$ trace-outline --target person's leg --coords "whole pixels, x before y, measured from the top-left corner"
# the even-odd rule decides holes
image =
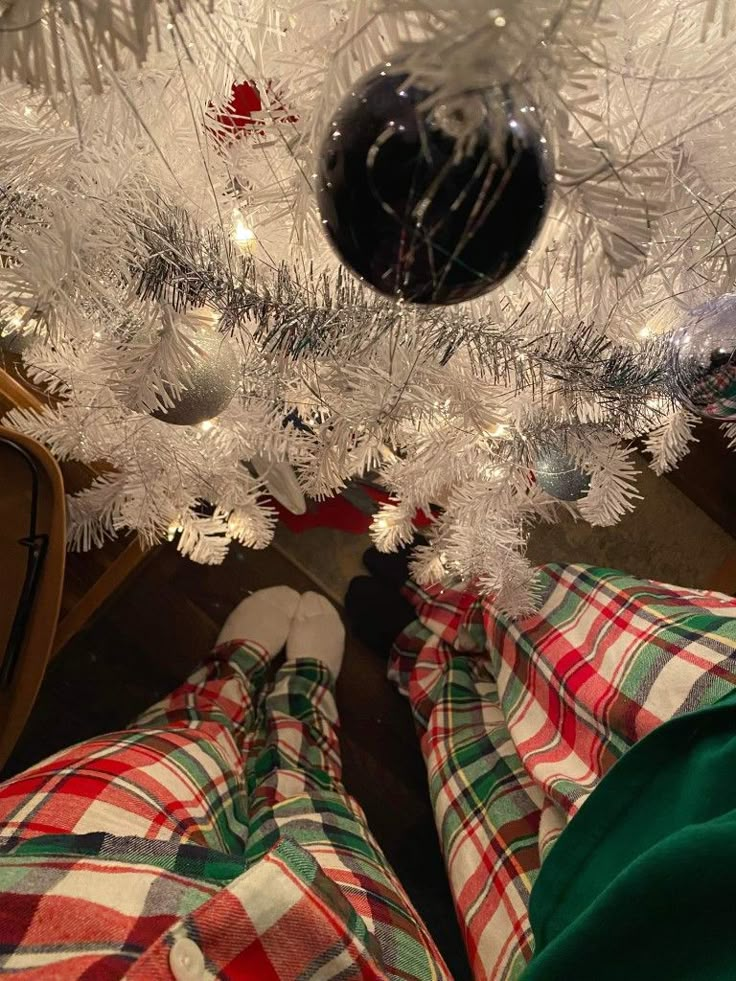
[[[643,580],[616,571],[585,566],[546,565],[538,571],[540,604],[537,615],[515,622],[485,609],[487,645],[509,731],[534,781],[570,820],[610,768],[631,746],[674,717],[714,704],[736,687],[736,601],[731,597]]]
[[[411,702],[428,774],[429,790],[449,881],[474,978],[500,980],[518,977],[533,953],[528,911],[529,896],[540,866],[539,842],[555,817],[545,806],[543,795],[533,784],[509,735],[499,701],[496,684],[477,652],[467,651],[483,639],[478,604],[469,604],[467,596],[447,589],[436,596],[415,587],[405,591],[420,616],[398,639],[392,655],[390,675]]]
[[[261,859],[280,839],[289,839],[305,849],[339,886],[343,895],[365,922],[377,942],[386,971],[389,977],[420,979],[448,977],[440,955],[369,830],[363,812],[342,786],[337,713],[334,691],[344,643],[344,631],[335,610],[323,599],[307,593],[302,602],[308,616],[301,620],[298,612],[287,645],[287,663],[279,670],[272,691],[264,698],[265,738],[249,772],[250,800],[250,834],[246,854],[249,865]]]
[[[231,616],[210,659],[181,686],[146,712],[124,731],[100,736],[64,750],[0,785],[0,830],[4,837],[20,840],[47,834],[81,834],[95,832],[160,840],[184,840],[224,851],[242,852],[245,843],[247,811],[243,758],[254,720],[254,701],[269,661],[285,640],[299,595],[284,587],[255,594],[238,607]]]
[[[421,736],[438,827],[455,901],[476,977],[514,977],[533,949],[527,912],[529,892],[541,862],[569,820],[617,759],[634,743],[670,717],[714,703],[736,686],[736,600],[644,581],[606,570],[549,566],[540,570],[541,604],[538,614],[515,623],[494,612],[490,604],[468,603],[468,596],[448,590],[430,593],[411,586],[404,594],[412,598],[419,618],[397,639],[389,674],[410,700]],[[461,654],[474,645],[478,655]]]

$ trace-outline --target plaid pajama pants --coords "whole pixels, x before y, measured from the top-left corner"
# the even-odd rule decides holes
[[[534,950],[528,915],[529,898],[543,858],[605,774],[631,746],[669,718],[713,704],[736,686],[736,601],[730,597],[639,580],[610,570],[552,564],[539,570],[541,604],[537,615],[512,623],[466,593],[406,586],[406,595],[415,606],[418,619],[397,639],[388,673],[411,702],[427,766],[431,798],[456,908],[475,978],[496,980],[520,977]]]
[[[176,691],[143,714],[129,729],[71,747],[0,785],[0,871],[0,971],[21,971],[54,961],[53,978],[131,976],[130,967],[182,914],[190,914],[187,936],[211,935],[216,951],[207,976],[239,977],[448,978],[442,959],[370,833],[361,810],[342,788],[333,677],[318,660],[305,659],[285,664],[267,684],[268,654],[255,644],[234,643],[218,647],[209,661]],[[279,879],[289,897],[282,923],[273,923],[270,909],[251,911],[260,891],[274,890],[272,880],[257,883],[243,896],[232,885],[244,871],[279,863]],[[265,933],[263,962],[238,967],[239,951],[227,946],[228,932],[243,938],[261,917]],[[332,932],[321,942],[303,916],[304,899],[325,910]],[[159,978],[157,962],[135,976]],[[310,880],[322,878],[319,899],[310,893]],[[214,912],[198,915],[208,900],[215,902]],[[95,899],[93,915],[85,899]]]
[[[0,786],[0,970],[33,972],[52,948],[61,959],[53,977],[171,977],[145,966],[136,972],[135,957],[161,943],[161,933],[186,913],[187,935],[226,945],[206,976],[447,978],[442,960],[368,831],[361,811],[342,789],[332,679],[318,661],[306,660],[281,667],[272,686],[266,683],[267,655],[253,644],[221,647],[200,671],[126,730],[70,748]],[[579,566],[540,569],[541,607],[534,616],[513,624],[467,593],[407,589],[418,618],[396,641],[389,673],[410,700],[427,764],[430,790],[456,907],[475,977],[497,980],[521,976],[534,948],[528,918],[529,895],[544,856],[611,766],[635,743],[668,718],[714,703],[736,684],[736,602],[731,598],[633,579],[616,572]],[[279,922],[257,904],[274,879],[250,880],[240,894],[235,884],[271,865],[293,893],[298,870],[302,890]],[[263,958],[244,973],[227,935],[243,909],[249,910],[248,930],[261,930]],[[342,925],[318,940],[298,915],[312,882]],[[83,908],[85,937],[70,940],[66,921],[61,925],[59,898],[65,911]],[[82,904],[97,889],[94,923]],[[123,891],[120,884],[135,876],[134,888]],[[320,956],[303,957],[311,942]]]

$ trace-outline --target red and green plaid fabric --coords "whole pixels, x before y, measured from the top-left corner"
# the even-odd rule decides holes
[[[265,682],[267,655],[253,644],[223,646],[193,678],[125,731],[74,746],[0,786],[0,970],[30,977],[171,978],[170,955],[180,937],[195,942],[204,953],[204,977],[447,978],[440,956],[366,827],[363,815],[341,786],[336,711],[329,672],[316,660],[282,666],[272,686]],[[419,618],[398,640],[390,672],[409,698],[419,726],[450,882],[476,977],[502,979],[521,975],[534,947],[526,910],[543,856],[616,760],[664,720],[713,703],[736,687],[736,602],[729,598],[636,580],[610,570],[549,566],[540,571],[541,607],[535,616],[513,624],[467,593],[410,591]]]
[[[327,669],[309,658],[282,666],[271,686],[265,680],[268,656],[254,644],[229,644],[218,649],[208,663],[173,694],[144,714],[130,729],[77,745],[0,785],[0,972],[26,977],[171,979],[171,953],[180,937],[194,942],[204,954],[204,977],[237,978],[445,979],[449,977],[437,950],[369,832],[360,808],[342,789],[333,684]]]
[[[690,384],[689,398],[697,405],[703,407],[702,411],[709,417],[732,422],[736,408],[736,366],[732,364],[727,364],[716,370],[705,370],[699,378],[694,378]]]
[[[475,977],[496,980],[521,976],[534,948],[528,917],[529,899],[541,862],[564,828],[619,757],[663,721],[714,703],[736,687],[736,602],[732,598],[639,580],[607,569],[549,565],[539,571],[541,605],[536,615],[513,623],[468,594],[446,590],[424,591],[410,585],[405,592],[417,609],[418,618],[396,642],[389,673],[410,700],[419,729],[439,832],[456,907]]]

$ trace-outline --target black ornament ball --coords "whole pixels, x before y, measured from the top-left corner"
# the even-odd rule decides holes
[[[540,228],[548,208],[553,170],[552,151],[542,131],[540,113],[521,87],[513,82],[490,82],[486,90],[466,93],[451,99],[433,100],[433,92],[406,84],[408,76],[399,64],[387,63],[363,77],[335,112],[320,154],[317,197],[323,226],[340,259],[357,275],[381,293],[405,301],[424,304],[449,304],[473,299],[496,287],[524,258]]]

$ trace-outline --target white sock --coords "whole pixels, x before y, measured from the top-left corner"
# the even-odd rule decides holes
[[[236,606],[225,621],[218,637],[217,644],[233,641],[252,641],[258,643],[270,653],[275,654],[285,645],[293,617],[297,610],[300,600],[300,594],[288,586],[278,586],[258,591],[249,596]]]
[[[293,619],[287,642],[287,660],[293,661],[298,658],[314,658],[324,663],[337,679],[342,663],[345,645],[345,631],[337,610],[325,597],[313,592],[303,594]]]

